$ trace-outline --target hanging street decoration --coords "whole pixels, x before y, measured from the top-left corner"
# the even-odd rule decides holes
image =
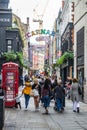
[[[39,34],[46,35],[55,36],[55,32],[53,31],[48,30],[44,29],[37,29],[39,30],[32,31],[25,34],[25,37],[28,38],[29,38],[35,35],[41,35]]]
[[[49,40],[49,36],[38,36],[40,37],[36,37],[36,41],[39,41],[37,42],[42,41],[48,42],[47,41]]]

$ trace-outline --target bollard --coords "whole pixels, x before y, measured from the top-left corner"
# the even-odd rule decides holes
[[[0,96],[0,130],[2,130],[4,126],[4,122],[5,118],[4,117],[5,113],[5,109],[4,96]]]

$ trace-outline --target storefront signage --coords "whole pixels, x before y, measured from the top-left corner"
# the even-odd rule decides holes
[[[6,13],[2,12],[4,13],[0,12],[0,27],[8,27],[12,26],[12,13]]]

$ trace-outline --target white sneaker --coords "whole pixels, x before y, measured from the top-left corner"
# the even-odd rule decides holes
[[[39,108],[35,108],[35,111],[39,111],[40,109]]]

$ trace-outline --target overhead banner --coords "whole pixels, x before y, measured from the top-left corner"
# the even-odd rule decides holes
[[[40,35],[40,34],[44,35],[48,35],[53,36],[55,35],[55,32],[53,31],[48,30],[44,29],[40,29],[42,30],[37,30],[29,32],[24,36],[27,38],[28,38],[35,35]]]
[[[38,36],[40,37],[36,37],[36,41],[48,41],[50,39],[49,36]]]

